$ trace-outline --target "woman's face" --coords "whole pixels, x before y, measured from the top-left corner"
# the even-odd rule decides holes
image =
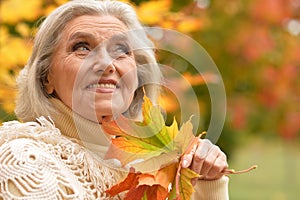
[[[46,85],[46,91],[50,94],[54,93],[64,104],[82,116],[90,120],[100,122],[106,117],[109,119],[114,115],[118,115],[128,109],[138,84],[136,65],[132,50],[126,32],[128,30],[124,23],[112,16],[95,16],[85,15],[76,18],[67,23],[61,34],[58,45],[53,55],[47,84]]]

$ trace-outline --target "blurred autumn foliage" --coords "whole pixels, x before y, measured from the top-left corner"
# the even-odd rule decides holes
[[[165,0],[152,1],[135,0],[130,2],[134,5],[141,22],[149,26],[157,26],[179,31],[190,36],[199,42],[208,52],[218,66],[226,88],[228,108],[224,130],[227,143],[232,143],[233,135],[238,133],[257,134],[272,136],[279,136],[285,139],[296,139],[300,134],[300,39],[300,0],[242,0],[220,1],[198,0],[193,1]],[[15,94],[15,78],[21,68],[25,65],[30,53],[34,35],[40,18],[46,15],[52,10],[67,0],[27,0],[26,2],[19,0],[2,0],[0,18],[1,23],[0,30],[0,120],[5,121],[14,118],[13,114]],[[209,94],[205,90],[205,85],[201,78],[187,69],[184,76],[190,81],[199,96],[199,104],[203,105],[205,101],[209,101]],[[164,104],[173,106],[166,106],[167,112],[176,113],[177,108],[173,98],[163,98]],[[206,112],[204,122],[209,121],[209,108],[201,109]],[[160,60],[166,60],[163,53],[158,56]]]

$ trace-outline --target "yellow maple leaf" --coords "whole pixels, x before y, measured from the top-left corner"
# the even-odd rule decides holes
[[[186,150],[193,149],[190,146],[199,140],[193,134],[192,129],[193,127],[190,120],[182,125],[178,131],[178,125],[175,119],[170,126],[166,126],[158,105],[154,106],[148,97],[144,96],[144,102],[142,107],[143,115],[143,122],[135,122],[123,117],[117,121],[103,122],[101,127],[109,134],[117,136],[112,139],[112,144],[107,152],[106,159],[117,159],[124,165],[130,166],[133,171],[139,171],[136,173],[129,173],[125,180],[114,186],[106,192],[113,196],[120,192],[127,191],[124,199],[145,199],[143,198],[157,200],[166,199],[169,195],[169,185],[176,186],[176,193],[175,198],[188,197],[191,195],[194,190],[188,187],[193,187],[190,182],[192,178],[198,177],[198,173],[192,173],[190,169],[185,169],[181,171],[181,157]],[[135,182],[135,185],[130,186],[129,182]],[[137,163],[131,163],[137,160],[141,160]],[[181,185],[179,188],[178,183]]]

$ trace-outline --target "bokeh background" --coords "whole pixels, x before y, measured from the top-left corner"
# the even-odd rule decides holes
[[[258,165],[257,169],[246,174],[236,175],[231,175],[230,182],[230,193],[231,199],[246,200],[294,200],[299,199],[300,191],[300,76],[300,0],[231,0],[227,1],[207,0],[192,1],[188,0],[133,0],[128,2],[134,6],[142,23],[148,26],[158,26],[179,31],[193,38],[206,49],[218,67],[223,79],[226,90],[227,100],[227,115],[223,131],[218,143],[228,156],[230,167],[237,170],[246,168],[254,164]],[[0,123],[15,119],[13,112],[16,93],[15,78],[19,71],[25,64],[30,54],[34,36],[38,25],[49,12],[67,0],[1,0],[0,20]],[[194,72],[187,61],[177,58],[175,63],[171,56],[164,52],[158,52],[158,60],[170,66],[180,65],[183,76],[192,84],[197,94],[202,116],[199,129],[204,131],[209,121],[209,95],[203,78]],[[170,115],[178,115],[179,109],[172,95],[164,95],[160,100]]]

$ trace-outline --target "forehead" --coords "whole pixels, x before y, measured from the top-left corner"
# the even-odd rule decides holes
[[[65,38],[65,39],[69,39],[75,36],[79,33],[85,32],[93,35],[95,36],[93,37],[106,39],[110,37],[114,34],[123,33],[127,31],[128,31],[128,29],[124,23],[115,17],[107,15],[103,16],[93,15],[84,15],[75,18],[66,24],[66,25],[62,33]]]

